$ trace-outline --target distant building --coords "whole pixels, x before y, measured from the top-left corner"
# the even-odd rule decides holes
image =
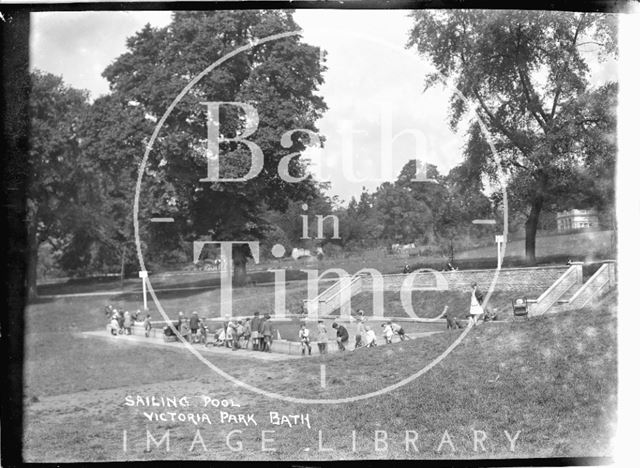
[[[562,231],[591,228],[599,226],[599,221],[597,212],[594,210],[584,210],[574,209],[560,212],[556,214],[557,230]]]

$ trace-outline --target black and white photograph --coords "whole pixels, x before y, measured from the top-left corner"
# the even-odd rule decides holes
[[[512,465],[609,465],[617,461],[620,409],[619,260],[624,217],[639,218],[638,208],[622,217],[618,178],[630,178],[619,166],[620,69],[626,60],[621,32],[634,14],[623,1],[530,5],[452,2],[390,3],[344,2],[70,3],[0,4],[3,42],[3,180],[7,281],[1,332],[8,386],[3,391],[2,464],[156,461],[275,461],[313,466],[330,461],[399,460]],[[637,300],[623,310],[637,315]]]

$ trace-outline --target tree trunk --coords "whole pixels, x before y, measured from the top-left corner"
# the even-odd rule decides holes
[[[543,205],[543,197],[538,196],[532,201],[531,209],[525,224],[525,252],[527,263],[534,265],[536,262],[535,248],[536,246],[536,236],[539,218]]]
[[[28,231],[28,254],[27,277],[27,293],[29,299],[34,299],[38,297],[37,288],[37,276],[38,254],[38,248],[39,246],[37,230],[37,223],[33,215],[34,221],[29,222]]]
[[[247,258],[246,253],[243,248],[234,246],[232,251],[233,263],[233,286],[244,286],[246,283],[246,270]]]
[[[124,289],[125,269],[126,254],[127,250],[127,246],[125,245],[122,250],[121,259],[120,283],[120,290]]]

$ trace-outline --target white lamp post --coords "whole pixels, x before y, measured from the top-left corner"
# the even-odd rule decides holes
[[[497,235],[496,234],[495,239],[497,246],[497,268],[501,268],[502,259],[501,256],[501,249],[502,245],[504,242],[504,236],[502,235]]]
[[[147,303],[146,281],[148,277],[148,272],[146,271],[139,271],[139,276],[142,280],[143,294],[143,298],[144,310],[146,311],[148,310]]]
[[[495,241],[497,245],[497,267],[500,268],[502,263],[501,254],[501,248],[504,243],[504,235],[495,235]],[[473,224],[486,225],[497,225],[496,220],[490,219],[476,219],[471,221]]]

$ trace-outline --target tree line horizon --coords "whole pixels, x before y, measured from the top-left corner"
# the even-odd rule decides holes
[[[302,128],[318,134],[316,123],[328,108],[319,92],[324,80],[326,53],[293,35],[252,49],[229,60],[206,76],[178,103],[159,134],[144,171],[139,208],[140,236],[145,259],[158,267],[189,262],[194,240],[257,240],[267,249],[278,242],[286,248],[323,246],[328,255],[411,242],[425,246],[428,253],[448,258],[488,237],[486,228],[470,224],[474,218],[501,219],[501,190],[485,195],[487,183],[496,182],[499,173],[507,173],[510,231],[524,227],[526,258],[535,264],[535,234],[547,214],[570,208],[594,208],[603,214],[605,224],[614,227],[617,82],[592,87],[584,46],[596,47],[600,60],[617,55],[617,33],[614,15],[582,13],[522,11],[412,11],[412,25],[406,44],[435,66],[438,74],[425,76],[425,89],[443,77],[466,97],[450,96],[449,125],[456,131],[466,114],[473,111],[491,136],[497,154],[495,158],[477,121],[468,126],[462,162],[443,175],[431,164],[425,169],[430,182],[415,181],[416,159],[407,162],[396,179],[343,204],[327,195],[328,185],[306,176],[308,163],[301,157],[288,157],[286,169],[296,184],[279,178],[281,160],[310,146],[309,134],[293,133],[286,149],[279,140],[286,131]],[[37,275],[55,272],[78,276],[138,269],[133,232],[133,198],[139,165],[158,118],[190,80],[224,54],[261,37],[299,29],[290,10],[175,12],[169,25],[158,29],[147,25],[127,40],[127,49],[101,73],[109,81],[110,93],[90,102],[88,92],[70,87],[58,76],[36,70],[31,73],[29,169],[32,175],[28,191],[29,291],[34,296]],[[199,181],[207,169],[207,113],[202,101],[251,103],[263,122],[249,137],[264,153],[263,170],[255,178],[233,183]],[[300,239],[302,204],[306,215],[336,215],[340,221],[340,238]],[[232,140],[222,145],[219,169],[234,178],[247,173],[250,154],[246,146]],[[249,125],[237,107],[220,107],[220,134],[231,139]],[[241,246],[233,250],[234,280],[242,285],[250,252]],[[173,223],[146,223],[153,216],[173,217]]]

